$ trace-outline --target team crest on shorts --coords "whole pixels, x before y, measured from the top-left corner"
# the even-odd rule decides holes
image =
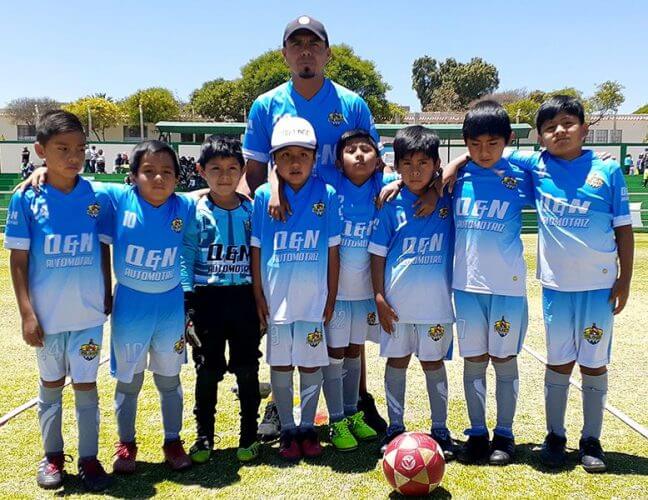
[[[320,201],[316,203],[315,203],[312,208],[313,212],[318,216],[322,216],[324,214],[325,210],[325,206],[324,202]]]
[[[313,332],[308,333],[306,338],[307,342],[310,346],[314,348],[315,347],[321,343],[323,339],[322,331],[320,329],[316,328]]]
[[[443,219],[447,218],[449,214],[449,209],[446,207],[444,207],[440,209],[438,214],[439,216],[439,218]]]
[[[594,345],[598,343],[601,339],[604,332],[601,328],[597,327],[594,322],[591,327],[586,328],[583,333],[584,337],[590,344]]]
[[[344,121],[344,117],[340,112],[334,111],[336,112],[331,112],[328,116],[329,123],[330,123],[336,127],[340,126]]]
[[[180,218],[175,218],[171,223],[171,227],[174,232],[178,232],[182,231],[183,227],[183,220]]]
[[[182,354],[185,348],[186,341],[185,340],[184,336],[183,334],[174,344],[174,351],[178,354]]]
[[[511,326],[510,322],[506,321],[505,317],[503,315],[502,318],[499,320],[495,322],[494,327],[495,331],[502,337],[505,337],[510,331],[510,326]]]
[[[445,329],[443,325],[439,324],[432,326],[428,329],[428,334],[431,339],[435,341],[439,341],[444,335],[445,333]]]
[[[586,180],[586,184],[591,187],[597,189],[603,186],[604,182],[602,178],[596,173],[593,173],[589,174]]]
[[[502,184],[507,188],[513,190],[511,189],[516,189],[518,185],[518,181],[514,177],[506,176],[502,178]]]
[[[101,348],[98,344],[94,343],[93,339],[90,339],[88,343],[81,345],[79,352],[82,357],[87,361],[91,361],[96,358],[99,353]]]
[[[370,326],[374,326],[378,324],[377,321],[377,317],[376,312],[369,312],[367,315],[367,324]]]
[[[100,205],[96,202],[89,205],[86,212],[90,217],[95,218],[99,215],[100,211]]]

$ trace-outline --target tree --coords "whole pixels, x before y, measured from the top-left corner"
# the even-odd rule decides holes
[[[540,103],[529,97],[514,102],[506,103],[503,105],[507,112],[510,118],[512,123],[527,123],[533,127],[535,124],[535,117],[540,106]]]
[[[612,114],[616,115],[620,106],[625,100],[623,93],[624,88],[619,82],[608,80],[598,85],[595,93],[589,100],[591,114],[594,119],[589,124],[593,125],[608,115]]]
[[[179,116],[180,110],[180,105],[170,90],[159,87],[153,87],[147,89],[139,90],[122,101],[121,106],[128,123],[134,125],[139,123],[140,118],[139,105],[142,104],[143,117],[145,123],[155,123],[159,121],[170,120],[174,120]]]
[[[479,99],[474,101],[469,104],[469,107],[471,107],[478,102],[483,100],[487,100],[494,101],[498,103],[502,106],[525,99],[529,98],[530,93],[524,88],[514,89],[506,90],[498,92],[494,92],[483,96]]]
[[[240,80],[233,80],[231,81],[220,78],[212,81],[205,82],[200,89],[196,89],[191,95],[190,102],[194,112],[204,117],[217,121],[242,121],[246,110],[246,101],[243,94]]]
[[[424,110],[443,111],[458,109],[466,109],[471,102],[493,92],[499,85],[498,73],[496,67],[477,57],[473,58],[467,63],[461,63],[450,57],[441,63],[427,55],[415,60],[412,67],[412,86],[415,91]]]
[[[92,96],[83,97],[68,105],[63,108],[76,115],[83,124],[90,135],[91,131],[99,141],[105,141],[105,130],[109,128],[114,127],[125,120],[124,114],[120,106],[113,102],[111,98],[97,94]],[[89,126],[89,113],[91,116],[92,126],[92,130],[88,130]]]
[[[645,104],[633,112],[633,114],[648,114],[648,104]]]
[[[40,98],[20,98],[10,101],[5,108],[5,112],[11,119],[13,123],[18,124],[35,125],[39,116],[48,111],[59,108],[60,104],[56,101],[48,97],[42,97]]]

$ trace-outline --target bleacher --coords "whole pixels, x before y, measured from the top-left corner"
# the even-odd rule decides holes
[[[642,209],[639,215],[643,224],[643,228],[634,228],[638,232],[648,232],[648,189],[643,189],[641,176],[626,176],[626,181],[630,195],[631,206]],[[20,180],[20,174],[0,174],[0,230],[4,231],[7,209],[11,195],[11,190]],[[524,210],[523,217],[523,233],[535,233],[537,230],[537,215],[534,209]],[[110,182],[123,183],[124,174],[88,174],[83,177],[104,182]]]

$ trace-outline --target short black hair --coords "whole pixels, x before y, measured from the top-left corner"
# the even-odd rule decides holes
[[[243,169],[245,162],[242,153],[242,148],[241,141],[237,139],[229,137],[221,137],[212,135],[208,137],[202,145],[199,157],[197,162],[204,169],[208,162],[215,158],[234,158]]]
[[[438,136],[431,130],[420,125],[413,125],[401,129],[396,133],[393,144],[395,166],[398,166],[399,162],[406,156],[417,152],[421,152],[435,161],[439,160],[439,148],[440,142]]]
[[[377,143],[367,130],[357,128],[344,132],[336,144],[336,159],[341,163],[343,155],[343,151],[348,143],[356,139],[361,139],[367,141],[374,149],[379,156],[379,149]]]
[[[85,132],[82,124],[77,116],[67,111],[59,109],[55,110],[51,110],[43,114],[39,119],[36,128],[36,140],[43,146],[55,135],[74,132],[81,132],[85,137]]]
[[[177,178],[180,174],[180,167],[177,155],[174,149],[167,143],[157,140],[148,140],[141,142],[134,147],[130,155],[130,171],[133,175],[137,175],[143,158],[147,154],[153,154],[163,152],[165,152],[170,155],[174,164],[175,175]]]
[[[464,140],[475,139],[482,135],[488,135],[497,137],[501,137],[508,143],[511,137],[512,131],[510,119],[505,109],[497,102],[490,100],[485,100],[478,103],[471,109],[467,113],[464,119],[462,130]]]
[[[585,121],[585,114],[583,105],[577,98],[566,95],[556,95],[541,104],[536,116],[536,129],[540,132],[542,126],[545,122],[550,120],[562,112],[577,117],[582,125]]]

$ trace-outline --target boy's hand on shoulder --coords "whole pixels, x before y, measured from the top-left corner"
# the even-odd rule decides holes
[[[394,180],[382,188],[377,198],[375,203],[377,208],[381,209],[383,205],[397,197],[403,185],[402,180]]]
[[[617,315],[622,312],[626,305],[629,297],[630,291],[630,280],[618,278],[612,288],[610,296],[610,302],[614,308],[612,314]]]
[[[13,192],[19,191],[24,192],[30,187],[34,190],[38,192],[41,186],[46,182],[47,176],[47,167],[38,167],[23,181],[16,186],[12,191]]]
[[[391,307],[382,294],[377,294],[375,300],[376,300],[377,310],[379,318],[379,321],[383,330],[389,334],[393,333],[395,329],[393,324],[399,320],[398,316],[395,310]]]
[[[292,210],[290,205],[281,192],[282,191],[276,190],[272,185],[271,196],[268,205],[268,212],[271,217],[276,220],[280,220],[282,222],[286,222],[288,216],[292,214]]]
[[[35,315],[31,314],[23,318],[22,323],[22,332],[23,340],[29,345],[33,347],[43,347],[43,332]]]

